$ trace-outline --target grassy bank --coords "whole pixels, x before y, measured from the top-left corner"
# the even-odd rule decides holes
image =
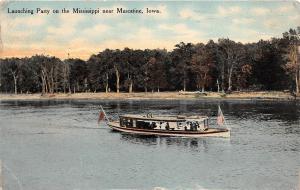
[[[121,100],[126,99],[130,100],[130,99],[134,100],[153,99],[175,99],[173,100],[180,99],[217,99],[215,100],[224,99],[235,99],[240,100],[238,99],[245,100],[254,99],[277,100],[295,100],[294,96],[289,93],[285,92],[273,91],[262,91],[258,92],[233,92],[229,94],[218,93],[214,92],[199,93],[187,92],[160,92],[150,93],[152,92],[144,93],[140,92],[140,93],[88,93],[63,94],[62,93],[41,95],[42,94],[0,94],[0,100],[32,100],[65,99],[119,99]],[[299,101],[300,97],[295,98]]]

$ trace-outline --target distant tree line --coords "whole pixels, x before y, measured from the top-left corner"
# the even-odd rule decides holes
[[[120,91],[127,92],[156,91],[195,90],[206,91],[259,90],[289,90],[299,93],[300,83],[300,63],[299,59],[300,33],[300,26],[296,29],[291,29],[283,34],[283,38],[274,38],[253,43],[242,44],[231,40],[222,38],[215,42],[211,40],[206,44],[201,43],[195,44],[182,42],[175,45],[175,49],[169,52],[164,49],[155,49],[135,50],[127,48],[120,50],[107,49],[95,55],[91,55],[87,61],[75,58],[62,60],[53,56],[38,55],[22,58],[10,58],[0,59],[0,93],[54,93],[99,92]]]

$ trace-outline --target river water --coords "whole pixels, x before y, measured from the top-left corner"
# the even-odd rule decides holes
[[[195,100],[185,101],[181,100],[171,101],[93,101],[83,100],[81,101],[0,101],[0,157],[3,167],[4,189],[43,190],[59,190],[134,189],[190,189],[299,189],[300,155],[300,104],[295,102],[241,101],[207,101]],[[220,105],[224,113],[227,124],[232,129],[231,138],[214,138],[210,137],[194,139],[184,138],[156,137],[146,137],[134,136],[111,131],[103,122],[98,127],[97,120],[100,103],[104,107],[108,115],[114,116],[125,113],[183,114],[188,113],[207,115],[211,117],[211,125],[214,126],[217,112],[217,106]]]

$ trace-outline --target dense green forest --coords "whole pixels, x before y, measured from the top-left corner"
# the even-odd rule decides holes
[[[244,44],[223,38],[215,42],[211,40],[205,44],[201,43],[195,44],[181,42],[175,45],[173,50],[157,49],[134,50],[129,48],[113,50],[107,49],[92,56],[86,61],[76,58],[61,60],[55,57],[42,55],[22,58],[10,58],[0,59],[0,92],[5,93],[49,93],[102,92],[115,91],[115,92],[167,91],[189,90],[214,91],[251,90],[286,90],[299,93],[300,65],[299,57],[300,35],[300,26],[296,29],[291,29],[283,34],[282,38],[273,38],[269,40],[261,40],[255,43]]]

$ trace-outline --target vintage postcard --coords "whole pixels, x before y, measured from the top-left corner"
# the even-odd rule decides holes
[[[254,189],[287,190],[300,188],[300,12],[300,1],[104,1],[21,1],[1,0],[0,5],[0,190],[80,190],[125,189],[169,190],[178,189]]]

